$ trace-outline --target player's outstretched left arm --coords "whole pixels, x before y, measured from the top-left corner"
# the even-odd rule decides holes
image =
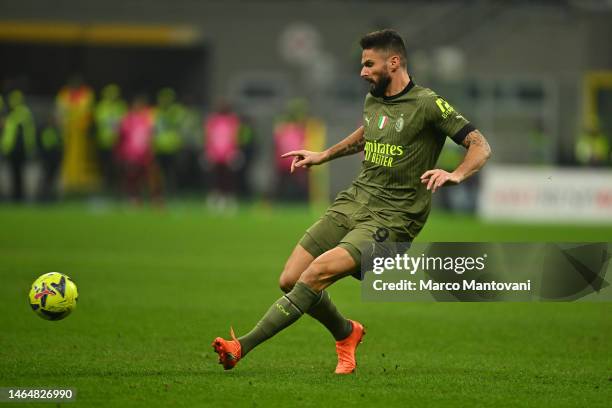
[[[453,185],[458,184],[474,174],[481,168],[482,168],[491,155],[491,149],[486,139],[478,130],[474,130],[467,135],[462,142],[462,145],[468,149],[461,164],[452,172],[448,172],[441,169],[435,169],[426,171],[421,177],[421,182],[427,185],[427,189],[434,192],[440,187],[444,185]]]

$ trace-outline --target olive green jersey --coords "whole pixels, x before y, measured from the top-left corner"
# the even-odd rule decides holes
[[[347,193],[354,197],[353,189],[362,190],[368,194],[367,206],[375,216],[383,221],[391,228],[397,228],[409,232],[414,238],[424,224],[431,206],[431,193],[420,180],[421,175],[426,171],[434,168],[447,136],[459,144],[474,127],[458,112],[442,98],[429,89],[410,83],[400,94],[389,97],[374,97],[369,92],[365,99],[363,119],[365,141],[364,156],[360,173]]]

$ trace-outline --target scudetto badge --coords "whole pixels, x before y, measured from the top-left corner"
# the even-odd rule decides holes
[[[378,120],[378,124],[377,126],[379,130],[382,130],[386,125],[389,121],[389,118],[385,115],[381,115]]]

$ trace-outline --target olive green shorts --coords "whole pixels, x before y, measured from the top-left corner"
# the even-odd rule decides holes
[[[377,243],[398,242],[412,242],[413,236],[407,232],[386,225],[364,204],[348,200],[341,200],[335,202],[317,222],[307,229],[299,244],[312,255],[316,258],[325,252],[337,246],[346,249],[355,261],[358,269],[362,261],[362,255],[373,251]]]

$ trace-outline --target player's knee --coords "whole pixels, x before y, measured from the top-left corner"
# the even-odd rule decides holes
[[[298,276],[299,277],[291,267],[291,264],[288,260],[283,269],[283,273],[281,275],[278,279],[278,285],[282,291],[286,293],[291,292],[291,290],[297,281]]]
[[[279,286],[282,291],[286,293],[290,292],[293,288],[296,282],[292,279],[288,278],[283,275],[281,275],[279,279]]]

